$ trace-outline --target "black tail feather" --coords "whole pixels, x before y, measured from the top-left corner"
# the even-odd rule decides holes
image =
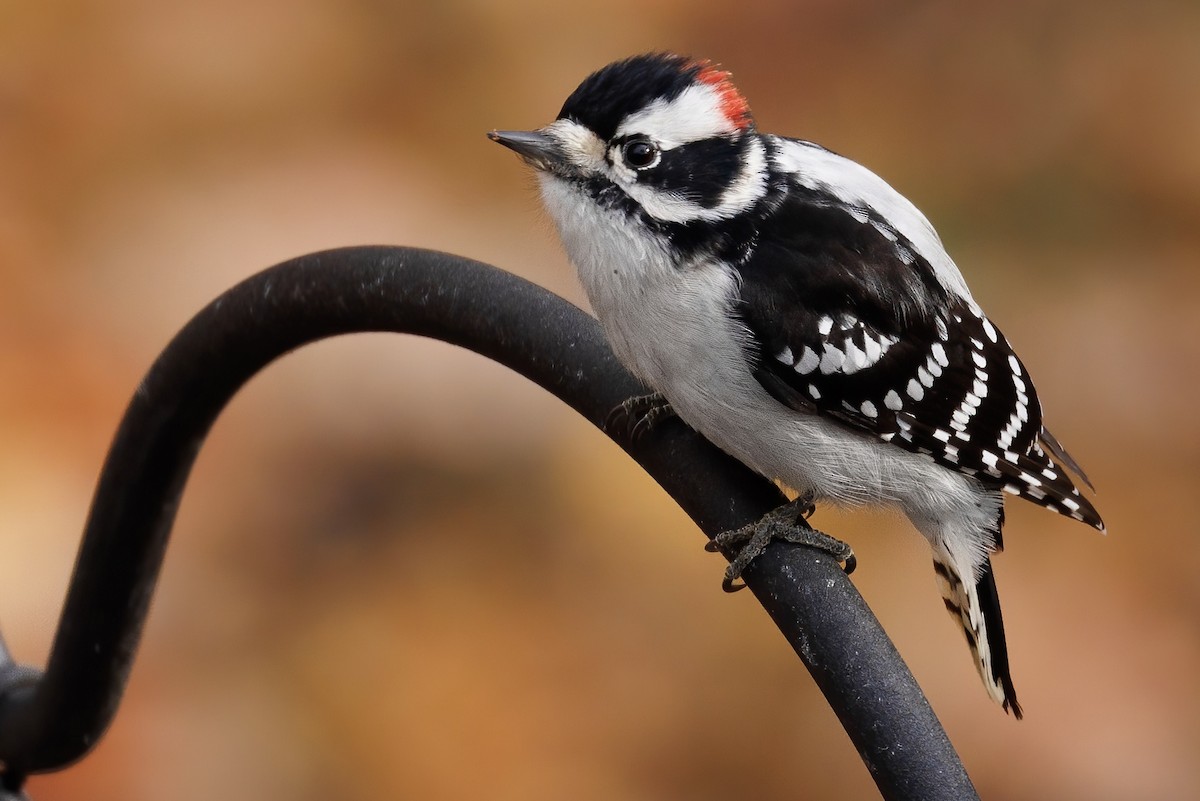
[[[1017,700],[1010,669],[1002,616],[991,562],[989,558],[984,564],[976,585],[976,592],[982,616],[984,620],[988,647],[991,655],[991,671],[995,680],[1003,689],[1005,698],[1002,705],[1019,720],[1023,717],[1023,712]]]
[[[1095,492],[1095,487],[1079,464],[1066,450],[1052,433],[1043,426],[1040,436],[1041,441],[1058,461],[1074,473],[1086,484],[1088,488]]]

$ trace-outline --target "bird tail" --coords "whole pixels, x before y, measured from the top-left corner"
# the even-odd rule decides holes
[[[941,542],[934,546],[934,568],[945,606],[954,619],[960,622],[980,675],[989,694],[1018,720],[1022,718],[1022,710],[1017,700],[1010,670],[1002,617],[990,558],[985,558],[980,568],[975,569],[969,559],[957,558]]]

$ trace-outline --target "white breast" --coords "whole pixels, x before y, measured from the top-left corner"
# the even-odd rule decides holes
[[[607,212],[569,184],[552,177],[542,177],[543,196],[590,301],[618,358],[639,378],[669,396],[679,411],[695,406],[698,413],[705,414],[710,407],[724,405],[731,415],[754,391],[761,392],[746,366],[745,345],[749,336],[729,315],[737,290],[735,273],[722,263],[699,263],[682,267],[676,266],[662,243],[638,230],[618,212]]]

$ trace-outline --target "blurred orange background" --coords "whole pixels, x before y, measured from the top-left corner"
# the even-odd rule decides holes
[[[546,123],[585,74],[620,56],[660,48],[713,58],[732,70],[764,130],[816,140],[875,169],[927,211],[974,289],[1036,376],[1050,424],[1094,478],[1110,536],[1014,502],[997,571],[1025,722],[1015,723],[988,699],[936,591],[926,546],[907,524],[887,515],[817,512],[816,525],[855,544],[859,586],[920,680],[985,799],[1186,799],[1200,797],[1200,547],[1192,502],[1200,486],[1200,278],[1200,7],[1193,3],[709,2],[207,2],[10,2],[0,7],[0,626],[21,662],[44,663],[97,472],[125,403],[156,354],[190,315],[235,281],[290,256],[338,245],[382,243],[435,247],[486,260],[584,304],[523,166],[483,133]],[[875,798],[871,779],[805,671],[751,596],[720,593],[721,559],[704,553],[696,527],[607,439],[539,389],[475,355],[403,336],[360,336],[308,347],[257,377],[218,421],[187,490],[142,649],[116,723],[91,755],[71,769],[29,781],[35,799],[570,799]]]

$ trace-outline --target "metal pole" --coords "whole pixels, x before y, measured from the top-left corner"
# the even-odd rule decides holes
[[[196,454],[213,422],[236,391],[258,371],[284,353],[320,339],[348,333],[391,331],[433,337],[480,352],[537,382],[599,427],[622,400],[646,390],[617,364],[593,319],[549,292],[496,268],[447,254],[406,248],[373,247],[336,250],[300,257],[257,274],[226,292],[192,319],[162,353],[135,392],[103,467],[47,667],[41,676],[15,666],[0,670],[0,763],[7,786],[16,790],[26,773],[57,770],[87,754],[111,722],[128,679],[181,494]],[[886,799],[977,799],[955,751],[912,676],[854,586],[831,559],[807,548],[775,543],[750,567],[744,578],[810,671],[844,726]],[[782,501],[777,490],[682,426],[665,426],[636,441],[617,441],[653,476],[709,536],[751,522]]]

